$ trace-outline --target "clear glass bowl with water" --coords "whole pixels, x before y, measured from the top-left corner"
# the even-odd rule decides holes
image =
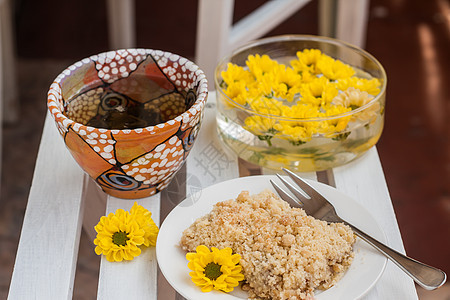
[[[370,54],[359,48],[335,39],[315,36],[299,35],[285,35],[258,40],[234,51],[220,62],[215,71],[215,83],[217,94],[217,116],[218,132],[220,139],[242,159],[261,166],[276,169],[284,167],[301,172],[319,171],[339,166],[356,159],[377,143],[383,130],[384,122],[385,96],[387,77],[382,65]],[[287,117],[267,110],[256,110],[244,100],[237,101],[226,94],[227,85],[222,76],[229,66],[229,63],[248,69],[246,63],[250,55],[267,55],[278,63],[288,65],[291,60],[296,58],[297,52],[306,49],[318,49],[324,54],[351,66],[355,71],[355,76],[369,80],[376,78],[379,82],[378,93],[372,96],[371,100],[359,107],[352,107],[346,112],[324,117],[292,116]],[[307,136],[301,139],[279,129],[286,127],[294,131],[307,132]],[[302,93],[298,93],[288,105],[295,105],[302,102]],[[257,120],[257,126],[248,126],[253,121]],[[322,128],[329,128],[331,123],[334,130],[328,131]],[[267,103],[267,98],[261,103]]]

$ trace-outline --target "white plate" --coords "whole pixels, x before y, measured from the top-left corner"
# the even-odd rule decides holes
[[[157,241],[156,250],[159,266],[166,279],[178,293],[190,300],[214,299],[225,300],[247,299],[247,294],[238,287],[230,294],[217,291],[204,293],[190,280],[188,262],[185,257],[186,252],[182,250],[179,244],[183,231],[187,228],[198,218],[210,212],[215,203],[230,199],[235,199],[241,191],[248,190],[252,195],[267,189],[274,191],[268,179],[279,180],[276,176],[268,175],[238,178],[220,183],[206,188],[190,196],[173,209],[161,226]],[[333,287],[325,291],[316,291],[316,300],[359,299],[373,287],[384,271],[387,259],[370,246],[358,238],[354,246],[355,256],[352,264],[340,281]],[[377,223],[367,210],[350,198],[330,186],[313,181],[309,181],[318,191],[333,203],[338,213],[341,217],[382,242],[386,241],[385,235]]]

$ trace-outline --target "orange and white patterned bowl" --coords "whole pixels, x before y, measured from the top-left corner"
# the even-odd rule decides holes
[[[90,175],[105,192],[115,197],[132,199],[150,196],[164,189],[184,162],[194,142],[199,130],[208,93],[207,80],[202,70],[192,62],[178,55],[157,50],[143,49],[125,49],[98,54],[82,60],[65,69],[53,82],[48,93],[47,106],[67,147],[74,158],[84,171]],[[132,107],[133,111],[142,111],[158,123],[149,126],[139,120],[130,125],[130,129],[116,129],[107,122],[105,112],[122,112],[124,108]]]

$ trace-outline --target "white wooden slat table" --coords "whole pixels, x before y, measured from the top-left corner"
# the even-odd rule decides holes
[[[92,238],[93,228],[100,216],[114,211],[118,208],[130,209],[134,202],[107,196],[85,175],[71,157],[56,129],[52,119],[48,115],[45,124],[19,243],[8,299],[72,299],[73,287],[81,228],[83,227]],[[246,168],[235,155],[223,149],[218,139],[215,129],[215,93],[211,92],[209,97],[200,133],[184,167],[164,192],[151,197],[137,200],[137,202],[150,210],[156,223],[163,220],[165,216],[184,197],[197,190],[225,180],[248,174],[273,174],[275,171],[256,168]],[[302,173],[302,177],[328,182],[360,203],[371,212],[386,234],[388,245],[404,254],[404,248],[382,169],[375,147],[362,157],[347,165],[322,173]],[[141,255],[130,262],[118,263],[111,263],[102,258],[100,267],[99,284],[97,294],[97,299],[182,299],[172,289],[169,293],[170,297],[157,292],[159,286],[164,285],[163,280],[158,280],[158,271],[154,247],[145,249]],[[371,300],[386,299],[407,300],[418,299],[413,281],[389,261],[386,269],[378,283],[363,299]]]

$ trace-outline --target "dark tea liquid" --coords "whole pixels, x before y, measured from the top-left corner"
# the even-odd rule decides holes
[[[195,92],[191,90],[187,92],[156,90],[150,90],[138,85],[135,83],[132,88],[122,85],[118,86],[100,87],[92,89],[77,96],[69,101],[65,108],[65,115],[69,118],[79,123],[97,128],[112,129],[134,129],[152,126],[169,121],[189,109],[196,100]]]

